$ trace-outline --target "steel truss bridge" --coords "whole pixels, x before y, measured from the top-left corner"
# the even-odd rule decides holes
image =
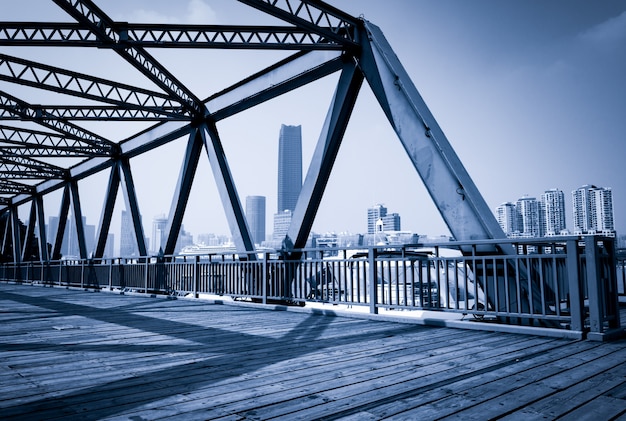
[[[238,254],[250,262],[259,261],[216,123],[332,74],[339,76],[281,251],[284,260],[300,260],[354,106],[364,82],[368,84],[416,170],[463,254],[475,260],[478,255],[513,256],[518,254],[506,236],[380,29],[374,23],[355,17],[319,0],[238,0],[243,4],[283,24],[271,26],[247,26],[139,24],[115,21],[106,13],[106,1],[99,7],[93,0],[51,0],[71,17],[72,22],[0,22],[0,46],[11,52],[24,52],[33,47],[62,49],[71,47],[109,53],[132,66],[154,89],[143,88],[71,70],[72,62],[63,68],[0,52],[0,226],[2,256],[11,263],[4,267],[18,279],[22,274],[21,268],[46,267],[60,259],[64,228],[71,208],[82,266],[86,258],[102,261],[117,194],[121,189],[133,226],[133,234],[141,256],[148,256],[130,160],[183,137],[188,140],[169,213],[164,254],[172,256],[200,159],[208,159]],[[208,93],[193,92],[151,53],[160,49],[278,50],[292,52],[285,58],[233,84]],[[94,250],[87,250],[78,182],[101,171],[109,174]],[[504,275],[493,273],[502,293],[513,293],[511,285],[518,289],[512,305],[527,308],[541,306],[540,288],[528,287],[533,268],[516,265],[517,281],[508,285]],[[47,238],[43,197],[58,190],[62,192],[58,229],[54,238]],[[121,121],[150,123],[149,128],[129,134],[125,140],[117,142],[108,137],[107,124]],[[6,92],[16,84],[54,99],[48,103],[34,103]],[[17,207],[31,204],[27,230],[21,230]],[[39,253],[30,265],[29,245],[36,241]],[[489,265],[472,260],[473,272],[487,271]],[[102,123],[97,133],[85,127],[92,122]],[[485,311],[498,300],[488,294]]]
[[[116,195],[121,187],[132,222],[140,256],[148,255],[129,159],[187,135],[187,148],[170,210],[164,254],[173,254],[198,162],[206,151],[237,251],[253,252],[254,246],[216,123],[331,74],[339,73],[338,82],[284,244],[285,251],[304,247],[321,200],[354,105],[364,80],[369,84],[456,240],[504,238],[503,232],[379,28],[365,20],[356,18],[320,1],[283,0],[279,1],[241,0],[243,4],[285,22],[283,26],[236,26],[137,24],[116,21],[91,0],[54,0],[76,23],[26,22],[0,22],[0,45],[25,51],[30,47],[62,48],[71,47],[112,52],[128,63],[159,89],[149,90],[5,54],[0,54],[0,78],[3,84],[18,84],[57,95],[54,104],[34,104],[0,90],[0,173],[0,208],[3,224],[3,250],[11,250],[14,263],[22,260],[36,226],[41,260],[58,259],[70,205],[77,230],[80,256],[102,258],[111,221]],[[149,52],[163,48],[208,49],[291,50],[295,53],[235,84],[209,94],[193,92]],[[94,250],[87,250],[82,225],[81,201],[77,181],[102,170],[110,174]],[[117,143],[108,138],[106,132],[95,133],[80,126],[83,122],[106,122],[129,121],[156,122],[153,126]],[[42,196],[61,188],[63,195],[56,238],[46,238]],[[17,222],[17,206],[33,203],[26,238],[20,238]],[[78,98],[88,105],[71,105],[66,98]],[[81,160],[72,166],[62,165],[67,157]],[[26,125],[11,125],[15,121],[30,123]],[[54,245],[49,256],[46,243]]]

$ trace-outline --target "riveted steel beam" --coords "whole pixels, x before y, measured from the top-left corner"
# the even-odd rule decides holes
[[[190,48],[213,49],[268,49],[291,50],[341,50],[344,46],[344,42],[339,43],[320,35],[298,27],[288,26],[201,25],[159,24],[151,24],[116,22],[112,25],[118,36],[116,44],[104,43],[93,33],[81,25],[73,23],[18,22],[0,22],[0,46],[92,47],[103,48],[133,47],[152,48]]]
[[[170,95],[170,97],[178,101],[197,117],[203,117],[205,113],[204,107],[200,100],[160,63],[141,47],[130,47],[126,48],[116,48],[115,51],[154,83]],[[94,33],[100,42],[113,46],[119,43],[121,36],[116,30],[115,22],[90,0],[52,0],[63,9],[79,23]]]
[[[201,129],[195,128],[190,134],[174,194],[171,204],[166,228],[167,238],[164,252],[165,256],[174,254],[176,244],[181,227],[184,214],[188,201],[193,181],[202,151],[203,143],[203,138],[199,132]]]
[[[359,62],[367,80],[379,103],[397,134],[404,148],[455,239],[459,241],[506,238],[503,231],[441,129],[382,33],[378,27],[366,21],[361,39],[363,47]]]
[[[142,110],[149,113],[159,113],[166,109],[173,110],[179,110],[179,114],[183,114],[184,110],[180,104],[165,94],[84,74],[15,57],[0,53],[0,80],[60,93],[91,100],[112,104],[125,109],[133,109]]]
[[[345,63],[331,104],[298,199],[287,235],[283,242],[283,250],[288,252],[294,248],[299,249],[304,248],[325,190],[350,117],[363,81],[363,74],[358,70],[355,62],[351,61]]]
[[[317,34],[337,43],[342,44],[347,48],[356,46],[355,40],[358,23],[357,19],[321,1],[279,0],[238,0],[241,2],[298,27]]]

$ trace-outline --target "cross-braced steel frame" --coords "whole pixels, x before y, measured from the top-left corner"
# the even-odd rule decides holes
[[[78,47],[113,51],[151,81],[156,89],[145,89],[13,56],[0,52],[0,225],[3,252],[10,247],[16,264],[24,260],[26,245],[34,238],[37,225],[40,260],[58,259],[70,205],[76,228],[81,258],[103,256],[116,199],[120,186],[131,218],[140,255],[147,256],[130,159],[186,135],[187,146],[169,214],[165,254],[172,254],[181,226],[198,163],[205,152],[208,158],[238,252],[253,252],[254,246],[216,123],[328,75],[339,72],[338,82],[283,245],[285,253],[305,246],[362,83],[368,83],[454,237],[459,240],[503,239],[503,232],[378,26],[317,0],[238,0],[244,4],[284,22],[284,26],[236,26],[137,24],[114,21],[91,0],[51,0],[73,18],[74,23],[26,22],[0,22],[0,46],[21,47]],[[188,88],[148,51],[158,48],[233,49],[270,49],[295,51],[292,55],[203,100]],[[77,181],[100,171],[110,172],[94,250],[87,251]],[[81,121],[152,121],[155,125],[118,143],[82,127]],[[56,94],[61,98],[76,97],[98,105],[34,104],[4,92],[3,84],[17,84]],[[55,238],[46,238],[43,196],[62,189],[58,228]],[[17,207],[31,202],[31,215],[25,236],[20,234]],[[80,163],[69,166],[52,164],[55,158],[75,158]],[[49,254],[46,244],[53,244]]]

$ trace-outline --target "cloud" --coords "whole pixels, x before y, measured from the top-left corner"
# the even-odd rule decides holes
[[[173,24],[217,24],[217,13],[203,0],[190,0],[187,4],[186,9],[176,7],[175,11],[184,10],[184,14],[160,11],[140,9],[136,9],[122,19],[134,23],[150,23]]]
[[[200,24],[215,24],[217,21],[217,16],[215,11],[207,4],[202,0],[191,0],[188,5],[187,9],[188,15],[185,20],[187,23]]]
[[[580,39],[597,47],[603,48],[615,46],[623,46],[623,42],[626,41],[626,10],[619,15],[597,25],[592,27],[580,35]]]

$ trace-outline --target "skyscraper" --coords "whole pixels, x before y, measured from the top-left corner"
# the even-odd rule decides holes
[[[137,250],[136,241],[134,233],[134,229],[132,221],[131,213],[125,210],[121,210],[120,251],[120,256],[125,257],[129,257],[137,255]]]
[[[383,218],[387,215],[387,208],[381,204],[377,204],[367,209],[367,220],[368,234],[373,234],[377,232],[377,222]]]
[[[574,228],[575,233],[588,234],[592,234],[596,232],[602,232],[609,233],[614,231],[614,223],[612,197],[612,192],[610,188],[597,187],[593,185],[585,185],[571,192],[572,193]]]
[[[517,220],[518,229],[522,237],[539,237],[543,236],[542,227],[542,219],[540,209],[540,203],[533,197],[524,196],[518,200],[516,204]]]
[[[166,230],[168,220],[166,216],[163,214],[154,217],[153,221],[152,240],[152,253],[156,254],[165,249],[167,239],[167,235]]]
[[[561,232],[566,230],[565,204],[563,191],[555,188],[544,192],[541,197],[541,201],[543,216],[543,221],[544,225],[543,229],[544,235],[548,236],[561,234]]]
[[[253,243],[261,245],[265,239],[266,201],[265,196],[246,196],[246,216],[252,237]]]
[[[516,208],[515,204],[510,202],[503,203],[496,208],[496,217],[499,224],[503,230],[507,235],[513,235],[518,231],[517,222]]]
[[[277,213],[281,213],[285,210],[294,210],[302,187],[302,147],[301,126],[293,126],[281,125],[279,140],[278,173],[278,200]]]

